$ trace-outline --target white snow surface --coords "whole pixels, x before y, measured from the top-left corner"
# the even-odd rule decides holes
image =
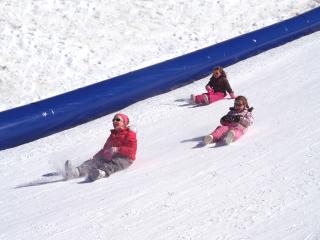
[[[76,165],[89,158],[102,147],[111,127],[112,114],[88,123],[18,147],[0,152],[0,239],[62,240],[67,239],[146,239],[193,239],[312,240],[320,239],[320,130],[319,126],[320,112],[320,31],[226,68],[229,80],[237,95],[245,95],[254,109],[254,124],[240,140],[228,146],[218,147],[212,145],[197,147],[202,137],[213,131],[234,100],[226,99],[208,106],[196,107],[187,104],[186,99],[190,94],[203,92],[208,77],[175,90],[134,104],[120,111],[128,115],[137,132],[138,140],[137,159],[129,169],[89,184],[79,184],[82,179],[62,181],[60,176],[46,177],[41,175],[62,170],[65,159],[70,159]],[[319,5],[319,1],[271,1],[267,3],[254,1],[167,1],[167,4],[144,1],[53,1],[43,5],[41,1],[30,1],[25,7],[21,1],[1,1],[1,67],[1,86],[2,104],[4,109],[75,88],[117,75],[188,52],[283,19]]]

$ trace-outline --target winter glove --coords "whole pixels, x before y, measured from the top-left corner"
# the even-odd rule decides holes
[[[234,93],[233,92],[229,94],[232,99],[235,99],[236,97]]]
[[[118,152],[118,148],[116,147],[111,147],[109,150],[109,151],[112,155]]]
[[[206,85],[206,88],[207,92],[214,92],[214,90],[208,85]]]
[[[241,116],[237,115],[233,117],[233,121],[238,123],[239,121],[240,123],[240,117]]]
[[[112,159],[112,155],[109,150],[105,150],[103,153],[104,160],[105,159],[110,161]]]
[[[222,117],[221,120],[223,122],[230,122],[228,123],[235,122],[240,122],[240,116],[238,115],[234,116],[228,115],[226,115]]]
[[[221,122],[232,122],[233,118],[233,117],[229,115],[226,115],[221,118]]]

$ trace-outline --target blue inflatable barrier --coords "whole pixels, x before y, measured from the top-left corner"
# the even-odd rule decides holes
[[[138,70],[107,80],[44,100],[9,110],[0,113],[0,150],[2,150],[20,145],[84,123],[102,116],[119,110],[135,102],[160,94],[202,78],[210,74],[214,66],[227,66],[307,34],[320,30],[320,7],[303,14],[287,20],[264,28],[182,56],[151,66]]]

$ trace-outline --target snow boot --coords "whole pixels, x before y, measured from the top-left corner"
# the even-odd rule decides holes
[[[92,182],[97,180],[106,176],[106,175],[105,171],[100,170],[100,169],[93,168],[89,170],[88,175],[86,178],[86,182]]]
[[[204,105],[205,104],[209,104],[209,98],[207,94],[203,94]]]
[[[209,144],[213,142],[213,136],[212,135],[208,135],[206,136],[205,136],[203,140],[203,144],[205,145]]]
[[[227,145],[228,145],[234,141],[235,133],[233,130],[230,130],[226,135],[223,140],[224,144]]]
[[[72,165],[71,161],[69,160],[68,159],[65,163],[65,175],[66,179],[78,178],[80,176],[80,172],[79,172],[78,168],[74,168]]]
[[[195,104],[196,102],[196,98],[194,94],[191,94],[190,98],[190,102],[191,104]]]

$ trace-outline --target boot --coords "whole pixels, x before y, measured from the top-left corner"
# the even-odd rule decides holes
[[[209,144],[213,142],[213,136],[212,135],[208,135],[206,136],[205,136],[203,140],[203,144],[205,145]]]
[[[196,99],[194,94],[191,94],[190,98],[190,102],[191,104],[195,104],[196,103]]]
[[[74,168],[72,165],[71,161],[69,160],[68,159],[65,163],[65,177],[68,179],[76,178],[80,176],[80,174],[78,168]]]
[[[223,140],[224,144],[228,145],[234,141],[235,133],[233,130],[230,130],[226,135]]]
[[[86,179],[87,182],[92,182],[97,180],[106,176],[106,175],[105,171],[99,170],[101,169],[93,168],[89,170],[88,175]]]
[[[209,98],[207,94],[203,94],[204,105],[205,104],[209,104]]]

